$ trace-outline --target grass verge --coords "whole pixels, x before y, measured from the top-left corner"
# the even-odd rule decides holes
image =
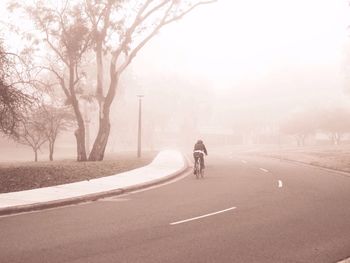
[[[271,157],[280,159],[300,162],[317,166],[336,170],[350,173],[350,145],[340,145],[338,146],[309,146],[294,148],[286,148],[274,149],[262,150],[255,152],[256,154],[268,157]]]
[[[24,162],[0,163],[0,193],[12,192],[26,190],[75,182],[113,175],[119,173],[138,168],[146,165],[150,163],[156,155],[156,152],[149,152],[144,154],[142,158],[136,158],[134,154],[122,153],[124,154],[115,154],[106,156],[105,160],[100,162],[78,162],[71,160],[67,160],[48,162]]]

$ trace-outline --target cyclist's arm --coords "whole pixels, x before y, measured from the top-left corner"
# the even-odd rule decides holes
[[[207,150],[205,146],[206,145],[202,145],[204,146],[204,151],[206,155],[208,155]]]

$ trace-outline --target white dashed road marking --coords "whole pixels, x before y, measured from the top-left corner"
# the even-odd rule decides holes
[[[280,179],[278,182],[278,187],[281,188],[283,187],[283,183]]]
[[[260,170],[266,173],[270,172],[268,170],[263,168],[259,168]]]
[[[215,212],[192,218],[179,221],[175,222],[169,224],[171,225],[175,225],[185,223],[187,222],[196,220],[211,216],[222,213],[235,209],[236,209],[236,207],[232,207],[227,209],[226,209]]]

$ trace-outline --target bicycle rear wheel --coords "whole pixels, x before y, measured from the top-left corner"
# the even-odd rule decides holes
[[[203,170],[201,166],[200,173],[201,178],[204,178],[204,168]]]
[[[200,162],[197,160],[195,164],[195,171],[196,179],[199,179],[200,177],[201,169]]]

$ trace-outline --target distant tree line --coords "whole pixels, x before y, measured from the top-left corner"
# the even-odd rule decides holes
[[[335,108],[333,109],[326,109],[310,110],[296,113],[292,114],[283,121],[282,120],[280,129],[281,133],[287,135],[294,136],[298,145],[303,147],[306,143],[306,139],[312,135],[319,133],[325,134],[333,145],[339,145],[344,138],[345,135],[350,133],[350,110],[343,108]]]

